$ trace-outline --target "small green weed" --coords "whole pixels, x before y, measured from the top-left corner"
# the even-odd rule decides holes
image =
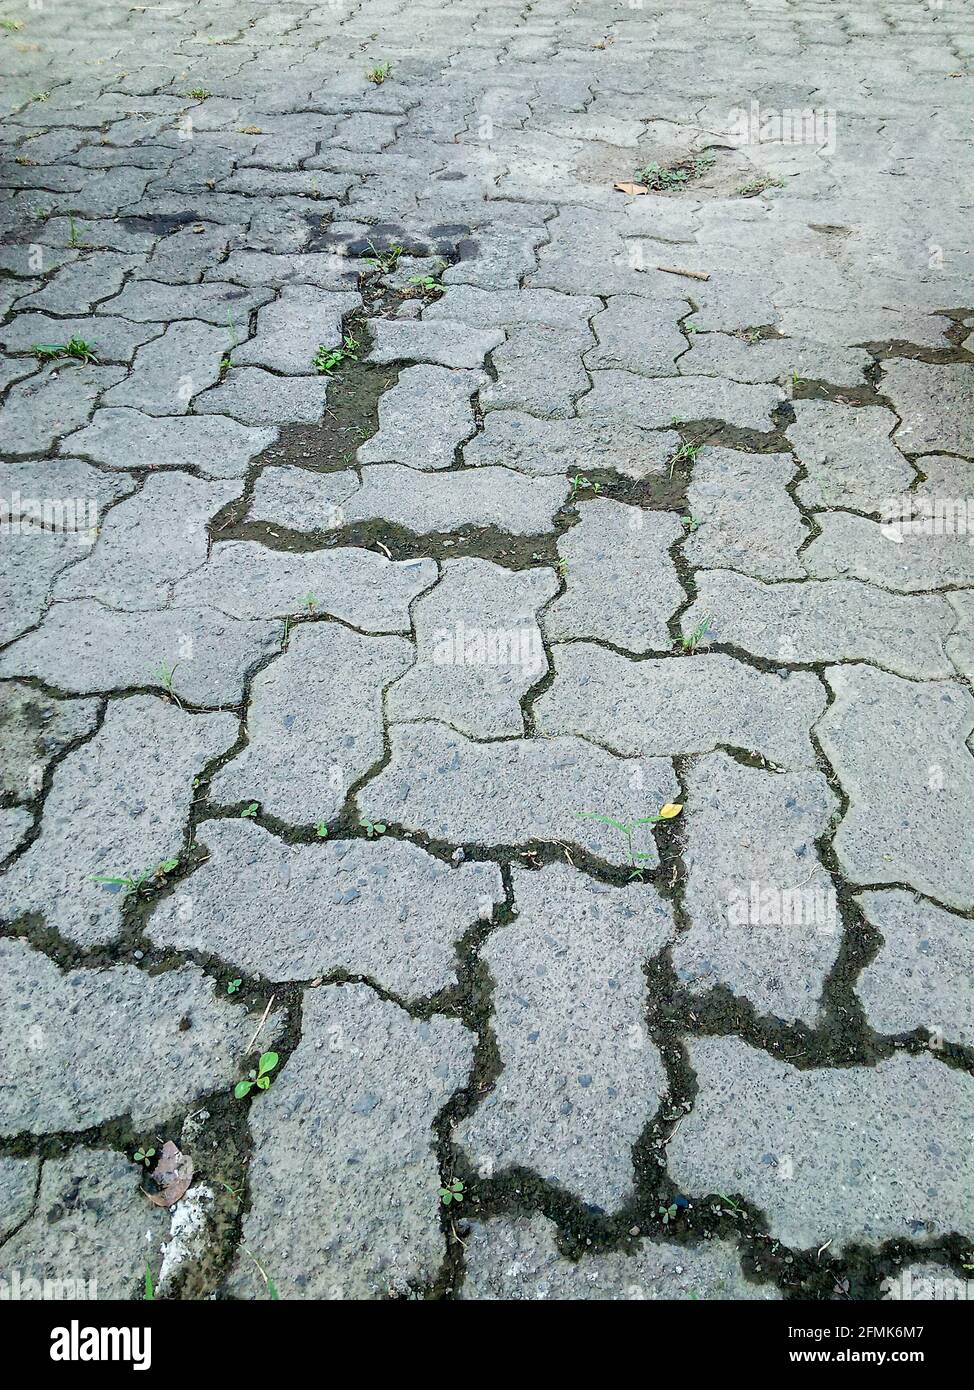
[[[259,1090],[267,1090],[271,1084],[270,1073],[278,1066],[279,1058],[277,1052],[266,1052],[261,1055],[256,1069],[249,1070],[247,1078],[237,1083],[234,1089],[234,1097],[239,1100],[245,1098],[255,1086]]]

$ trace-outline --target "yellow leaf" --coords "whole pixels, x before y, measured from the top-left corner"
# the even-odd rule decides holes
[[[660,808],[659,815],[661,819],[671,819],[677,817],[681,812],[683,808],[682,804],[667,803]]]

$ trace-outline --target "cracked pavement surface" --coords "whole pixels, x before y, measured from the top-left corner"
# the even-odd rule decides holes
[[[12,0],[0,29],[4,122],[0,171],[0,957],[0,1279],[87,1281],[99,1297],[138,1298],[147,1262],[162,1297],[305,1298],[879,1299],[904,1270],[963,1280],[974,1249],[974,694],[974,331],[969,195],[974,14],[957,4],[775,0],[414,2],[86,4],[84,13]],[[195,1161],[194,1187],[171,1211],[146,1205],[137,1153],[172,1139]],[[272,1049],[271,1084],[237,1100],[233,1087]]]

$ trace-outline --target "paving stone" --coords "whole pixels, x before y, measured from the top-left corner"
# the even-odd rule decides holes
[[[196,224],[190,227],[174,231],[157,242],[141,274],[150,281],[177,284],[195,283],[209,270],[217,268],[217,263],[223,263],[228,249],[230,237],[241,229],[211,224]],[[214,279],[225,278],[218,273],[207,278]]]
[[[127,272],[141,263],[141,257],[124,256],[104,251],[94,251],[83,255],[80,259],[62,267],[49,276],[40,290],[19,300],[19,309],[66,315],[87,314],[97,304],[115,293],[121,286]]]
[[[504,333],[500,328],[476,329],[462,323],[436,319],[428,320],[406,321],[378,318],[369,321],[374,344],[368,360],[377,363],[408,361],[437,364],[450,368],[481,368],[487,354],[504,342]]]
[[[731,333],[693,333],[690,350],[678,360],[677,369],[687,375],[713,375],[747,383],[775,382],[786,386],[795,375],[804,380],[823,381],[838,386],[863,387],[865,370],[874,360],[863,349],[830,347],[824,344],[789,338],[766,338],[752,342]],[[798,407],[821,402],[794,401],[796,412]],[[692,316],[686,323],[687,329],[694,326]]]
[[[190,320],[172,322],[163,334],[138,349],[129,376],[104,394],[103,403],[108,406],[130,407],[158,416],[185,414],[193,397],[210,386],[219,378],[221,360],[230,348],[227,327],[219,328]],[[85,421],[79,419],[72,427],[76,428]]]
[[[185,320],[207,323],[221,327],[221,344],[228,350],[233,346],[237,335],[245,336],[250,315],[260,305],[265,304],[273,297],[269,290],[242,289],[238,285],[212,282],[183,285],[159,282],[147,278],[130,280],[119,295],[102,301],[98,312],[118,316],[137,322],[171,322]]]
[[[275,551],[256,542],[230,541],[214,546],[209,559],[174,590],[176,607],[210,606],[234,618],[249,619],[326,614],[368,632],[410,632],[409,607],[415,597],[433,584],[437,574],[435,562],[427,559],[393,562],[374,552],[354,547],[306,552]],[[241,572],[250,575],[246,591],[240,583]]]
[[[44,801],[40,835],[0,881],[0,915],[9,922],[26,913],[39,913],[50,928],[85,946],[112,940],[119,932],[124,896],[117,889],[94,882],[94,875],[139,875],[180,852],[193,794],[193,779],[210,759],[230,747],[236,737],[237,721],[228,714],[190,714],[149,695],[112,701],[97,735],[62,758],[54,772],[52,786]]]
[[[789,455],[747,454],[722,448],[707,448],[694,459],[692,480],[687,490],[687,510],[696,525],[682,548],[683,559],[692,566],[734,569],[758,578],[775,579],[804,576],[804,568],[796,553],[808,534],[804,523],[787,490],[796,470]]]
[[[920,679],[943,678],[953,674],[943,646],[956,618],[945,596],[898,596],[854,580],[784,582],[769,584],[729,571],[697,571],[697,599],[680,619],[684,634],[690,634],[706,619],[719,640],[771,661],[814,663],[844,660],[868,661],[903,676]]]
[[[565,566],[565,591],[544,612],[544,631],[550,640],[585,638],[604,640],[633,652],[668,651],[673,646],[666,622],[686,599],[669,553],[671,545],[685,533],[678,519],[671,514],[647,511],[607,499],[597,499],[578,506],[579,523],[558,538],[558,553]]]
[[[819,517],[821,532],[801,554],[807,573],[818,578],[845,576],[861,579],[891,590],[910,593],[936,589],[950,585],[969,585],[974,583],[974,553],[965,530],[952,525],[950,530],[938,532],[932,528],[925,534],[922,521],[914,530],[910,518],[905,526],[901,524],[895,511],[884,524],[844,513]]]
[[[488,237],[477,237],[458,243],[459,261],[445,270],[441,278],[444,284],[472,284],[484,289],[516,289],[521,283],[522,276],[534,269],[536,261],[536,247],[546,237],[545,229],[541,227],[504,229],[493,227]]]
[[[314,373],[313,359],[319,347],[332,347],[342,343],[342,319],[361,304],[360,295],[328,293],[311,286],[296,285],[283,288],[275,301],[258,311],[255,336],[232,351],[234,366],[256,365],[284,374],[309,375]]]
[[[689,1062],[700,1085],[695,1104],[667,1146],[669,1172],[681,1191],[696,1195],[717,1192],[743,1196],[767,1215],[771,1235],[787,1247],[813,1251],[830,1238],[836,1255],[849,1244],[876,1245],[924,1222],[931,1233],[965,1229],[969,1223],[970,1134],[974,1116],[974,1080],[963,1072],[946,1067],[931,1055],[896,1055],[873,1066],[799,1070],[731,1036],[688,1039]]]
[[[498,866],[487,863],[448,865],[407,842],[384,839],[322,842],[290,846],[248,820],[232,819],[203,822],[196,835],[209,857],[175,895],[162,899],[147,925],[148,936],[159,945],[213,953],[237,967],[273,981],[308,980],[339,970],[366,978],[402,997],[422,998],[456,985],[456,944],[478,920],[488,920],[505,895]]]
[[[78,1147],[64,1157],[44,1161],[35,1205],[34,1200],[37,1160],[4,1160],[8,1164],[20,1163],[30,1182],[29,1220],[4,1243],[2,1273],[10,1298],[18,1300],[59,1299],[134,1299],[142,1283],[145,1264],[155,1265],[154,1246],[165,1233],[168,1218],[164,1210],[151,1207],[139,1190],[137,1174],[131,1162],[120,1154]]]
[[[559,1253],[556,1226],[541,1214],[472,1222],[466,1239],[466,1279],[458,1294],[462,1300],[635,1301],[690,1299],[774,1299],[780,1296],[773,1284],[760,1285],[746,1281],[732,1243],[715,1240],[692,1246],[644,1241],[634,1242],[631,1252],[586,1251],[577,1263]]]
[[[35,1158],[5,1158],[0,1159],[0,1240],[4,1240],[29,1217],[34,1207],[39,1171],[39,1160]]]
[[[0,517],[4,526],[18,519],[49,532],[71,534],[81,554],[94,542],[101,516],[113,503],[135,491],[135,481],[127,476],[107,474],[80,459],[59,456],[51,459],[0,463]]]
[[[39,313],[20,313],[0,329],[0,343],[11,352],[25,352],[37,345],[67,344],[73,337],[81,338],[89,344],[99,364],[130,363],[137,347],[148,341],[160,332],[158,325],[138,326],[124,319],[108,316],[93,318],[56,318]]]
[[[970,680],[974,678],[974,593],[966,592],[953,592],[946,597],[958,616],[956,628],[945,644],[947,653],[957,670]]]
[[[671,913],[649,884],[608,887],[568,866],[554,864],[535,872],[514,869],[515,922],[495,930],[480,951],[494,981],[494,1026],[503,1070],[474,1113],[457,1127],[456,1137],[479,1172],[525,1166],[602,1209],[613,1210],[629,1197],[633,1181],[631,1149],[658,1106],[667,1083],[661,1057],[644,1030],[645,961],[663,947],[674,932]]]
[[[576,296],[557,293],[546,289],[518,290],[486,290],[470,285],[449,285],[438,299],[427,307],[424,315],[427,320],[440,319],[465,323],[475,327],[495,327],[509,330],[520,326],[541,325],[553,328],[578,329],[585,328],[592,316],[604,308],[599,300],[591,296]]]
[[[492,361],[497,376],[483,386],[480,397],[483,411],[503,410],[524,411],[546,418],[561,419],[572,415],[577,401],[590,387],[590,377],[583,364],[582,355],[593,339],[589,329],[556,329],[538,325],[512,331],[504,344],[493,352]]]
[[[146,1128],[211,1091],[233,1085],[255,1023],[249,1013],[220,996],[214,983],[197,966],[188,964],[152,976],[130,965],[64,971],[23,941],[0,940],[0,991],[8,1027],[2,1049],[8,1078],[0,1104],[0,1132],[40,1134],[86,1129],[115,1117],[130,1116],[134,1127]],[[78,1065],[82,1053],[89,1065]],[[31,1064],[23,1065],[25,1050]]]
[[[79,546],[77,535],[50,532],[24,527],[19,533],[4,535],[0,549],[0,641],[8,642],[33,627],[41,617],[50,601],[52,586],[59,574],[86,553]]]
[[[127,613],[107,608],[95,599],[54,603],[39,626],[0,655],[0,674],[33,677],[62,690],[83,694],[149,686],[172,691],[182,701],[201,706],[235,705],[243,701],[247,677],[281,648],[282,628],[278,621],[239,621],[207,606]]]
[[[369,815],[379,813],[393,823],[454,845],[473,843],[487,847],[522,846],[537,842],[579,846],[598,858],[617,865],[630,862],[623,839],[597,821],[581,818],[596,811],[626,821],[636,817],[635,807],[656,809],[675,798],[678,788],[669,762],[661,759],[618,759],[580,738],[517,739],[482,744],[433,721],[390,727],[391,756],[386,766],[358,794],[358,806]],[[640,847],[650,868],[658,861],[651,837]]]
[[[631,426],[593,419],[541,420],[523,412],[495,410],[485,416],[483,430],[462,447],[463,459],[467,465],[485,466],[500,464],[534,475],[586,472],[606,469],[637,479],[666,472],[680,443],[680,437],[673,431],[644,431]]]
[[[974,728],[974,698],[959,682],[910,682],[868,666],[829,667],[825,676],[836,697],[816,727],[819,738],[850,803],[832,843],[841,869],[849,882],[868,885],[906,883],[931,897],[966,912],[974,906],[974,869],[966,852],[967,826],[974,808],[974,768],[966,742]]]
[[[357,270],[342,256],[334,253],[318,252],[295,254],[275,254],[261,251],[233,249],[225,261],[206,274],[206,278],[233,282],[249,286],[276,288],[296,284],[308,284],[330,290],[347,289],[357,281]]]
[[[39,370],[39,364],[35,359],[21,358],[9,358],[0,356],[0,392],[13,382],[20,380],[33,374]]]
[[[718,420],[734,426],[767,432],[773,428],[771,413],[780,399],[778,390],[768,385],[747,385],[710,377],[671,377],[652,379],[617,370],[592,371],[592,390],[577,403],[580,415],[630,423],[646,428],[665,428],[676,422]]]
[[[213,416],[172,418],[148,416],[134,409],[97,409],[87,427],[64,441],[62,447],[112,468],[124,469],[141,468],[194,468],[209,477],[240,477],[246,472],[249,462],[275,441],[276,430],[253,429],[227,418]]]
[[[974,426],[970,423],[974,409],[974,367],[969,363],[932,364],[906,359],[887,359],[883,364],[883,377],[879,388],[890,400],[900,420],[895,433],[896,443],[910,454],[941,450],[968,456],[974,455]]]
[[[677,324],[678,315],[672,307],[658,306],[638,296],[617,295],[609,299],[607,308],[595,316],[591,324],[599,345],[585,353],[584,362],[588,369],[617,369],[649,376],[674,376],[678,370],[674,359],[687,352],[687,340]]]
[[[45,770],[72,743],[94,731],[99,709],[95,701],[63,700],[54,699],[27,685],[16,681],[3,681],[0,685],[0,792],[4,800],[21,801],[30,800],[41,791]]]
[[[232,367],[219,385],[206,392],[194,402],[195,411],[207,414],[227,415],[248,425],[318,424],[324,412],[328,387],[327,378],[315,376],[281,377],[256,367]]]
[[[85,424],[99,395],[119,381],[125,371],[124,367],[56,363],[11,386],[0,412],[0,451],[4,456],[15,455],[47,456],[52,452],[55,441]]]
[[[741,765],[719,751],[694,762],[687,776],[684,858],[687,870],[684,901],[690,928],[678,938],[672,957],[677,976],[693,994],[721,984],[753,1005],[758,1014],[816,1024],[820,993],[839,950],[842,932],[834,886],[818,858],[814,842],[830,828],[838,805],[821,773],[771,773]]]
[[[357,450],[359,464],[381,462],[401,463],[420,470],[448,469],[453,463],[456,449],[474,434],[475,426],[471,398],[482,382],[480,373],[451,371],[442,367],[423,365],[401,371],[397,384],[380,397],[378,408],[379,431]]]
[[[969,1047],[974,1043],[974,991],[974,950],[968,921],[900,889],[862,893],[857,899],[868,922],[882,934],[883,942],[873,960],[864,968],[856,987],[870,1026],[881,1034],[898,1034],[920,1029],[930,1033],[932,1047],[943,1039]]]
[[[579,734],[622,756],[669,756],[685,753],[706,753],[725,746],[764,756],[770,762],[792,770],[814,766],[815,758],[808,732],[825,707],[826,695],[817,676],[809,673],[766,674],[724,655],[707,653],[655,660],[633,661],[597,645],[583,642],[557,646],[554,651],[555,680],[534,705],[539,729],[547,735]]]
[[[488,739],[525,733],[521,699],[549,670],[537,614],[557,591],[557,578],[550,568],[515,571],[472,557],[444,561],[440,582],[416,602],[413,612],[417,649],[417,661],[387,693],[387,717],[396,722],[436,718],[475,738]]]
[[[852,408],[821,400],[794,401],[796,420],[786,432],[807,475],[798,485],[797,494],[806,506],[818,508],[844,507],[866,512],[882,512],[888,500],[906,492],[916,479],[912,467],[889,439],[897,418],[885,408],[874,406]]]
[[[248,744],[213,777],[210,799],[229,805],[241,800],[257,801],[265,812],[295,824],[311,825],[333,816],[341,807],[350,786],[381,760],[383,750],[382,703],[384,690],[409,667],[415,655],[412,644],[400,638],[364,636],[331,621],[293,628],[285,654],[253,679],[247,722]],[[372,802],[375,819],[385,813]]]
[[[444,1254],[433,1122],[453,1091],[465,1084],[475,1041],[458,1021],[439,1017],[419,1021],[363,985],[323,986],[305,994],[301,1041],[248,1119],[256,1146],[249,1170],[253,1201],[244,1223],[242,1244],[260,1252],[261,1263],[274,1273],[282,1298],[361,1299],[408,1293],[411,1283],[433,1281]],[[240,1256],[230,1284],[231,1291],[249,1298],[262,1296],[263,1284],[249,1257]]]
[[[239,494],[239,485],[229,481],[201,480],[189,474],[176,471],[149,475],[141,491],[119,502],[104,518],[95,547],[55,583],[55,598],[92,598],[117,609],[138,610],[160,609],[168,605],[175,582],[200,567],[206,560],[209,545],[206,528],[211,518]]]
[[[6,859],[21,845],[34,824],[33,812],[21,807],[0,808],[0,860]]]

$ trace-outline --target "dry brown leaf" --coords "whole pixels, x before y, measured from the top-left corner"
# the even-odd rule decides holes
[[[158,1161],[150,1176],[160,1189],[157,1193],[149,1193],[142,1189],[150,1203],[162,1207],[169,1207],[181,1200],[188,1190],[194,1175],[194,1166],[191,1158],[183,1154],[173,1141],[165,1141]]]
[[[614,189],[631,196],[636,196],[649,193],[648,187],[641,184],[629,181],[623,181],[614,183]]]
[[[240,133],[251,135],[259,135],[263,133],[262,128],[255,125],[251,125],[240,128]]]

